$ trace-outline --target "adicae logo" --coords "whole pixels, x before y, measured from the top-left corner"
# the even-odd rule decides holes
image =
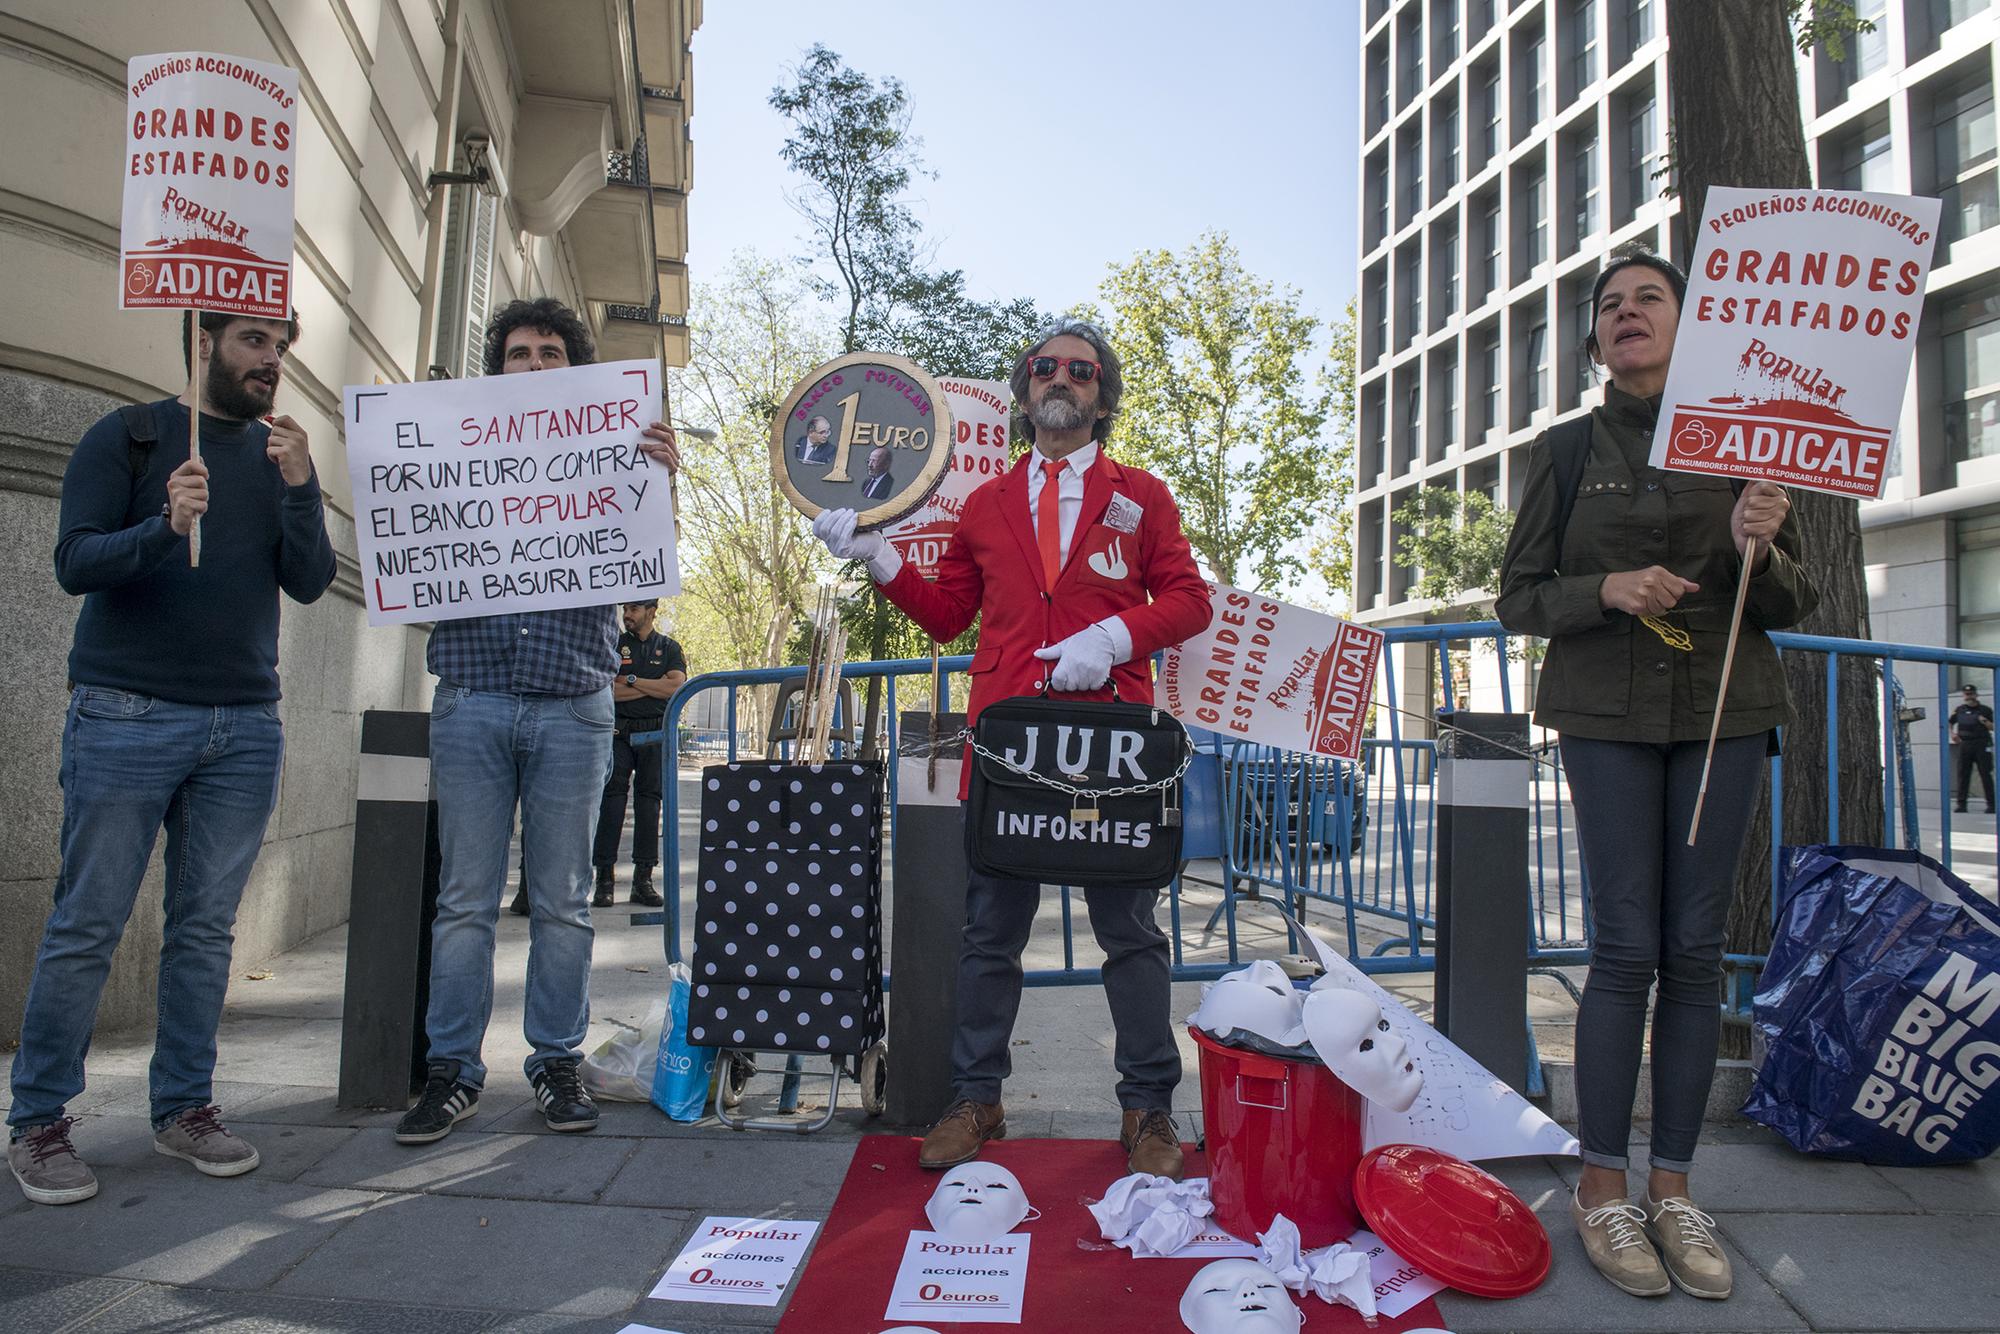
[[[1674,453],[1686,457],[1698,457],[1712,450],[1718,438],[1714,430],[1698,418],[1687,422],[1671,437]]]
[[[154,265],[143,261],[137,261],[130,264],[127,271],[126,284],[131,296],[145,296],[151,292],[155,284]]]

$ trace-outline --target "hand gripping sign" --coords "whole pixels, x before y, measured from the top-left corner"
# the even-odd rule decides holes
[[[794,507],[811,519],[827,509],[856,509],[862,532],[882,528],[918,511],[940,486],[951,467],[954,443],[951,409],[935,381],[913,363],[892,355],[865,351],[848,354],[819,366],[796,385],[773,424],[770,443],[773,480]]]
[[[667,471],[638,448],[643,429],[661,416],[659,363],[625,360],[522,375],[346,388],[344,416],[362,579],[371,626],[653,599],[679,592],[675,528]]]

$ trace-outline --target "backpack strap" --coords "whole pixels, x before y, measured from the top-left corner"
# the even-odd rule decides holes
[[[1559,505],[1556,530],[1558,558],[1589,455],[1592,432],[1592,414],[1586,413],[1557,424],[1548,430],[1547,445],[1551,452],[1553,477],[1557,490]]]
[[[151,447],[158,441],[158,427],[152,406],[148,404],[128,404],[120,407],[119,414],[128,436],[128,466],[134,485],[143,474],[150,457]]]

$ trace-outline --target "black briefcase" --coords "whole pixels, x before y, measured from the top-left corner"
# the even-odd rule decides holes
[[[1180,782],[1192,757],[1192,743],[1178,721],[1156,706],[1022,696],[998,702],[981,711],[973,736],[974,765],[967,809],[968,860],[975,871],[1000,878],[1083,887],[1158,889],[1170,883],[1181,864]]]

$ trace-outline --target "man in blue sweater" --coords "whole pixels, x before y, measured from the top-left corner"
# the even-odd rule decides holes
[[[217,1029],[226,990],[237,907],[277,797],[282,747],[277,666],[279,592],[310,604],[331,584],[336,567],[306,433],[289,415],[269,419],[297,322],[201,314],[197,350],[205,366],[200,458],[189,458],[189,405],[177,398],[109,414],[89,429],[74,451],[63,482],[54,572],[64,591],[84,597],[68,666],[73,688],[63,734],[61,864],[27,999],[12,1079],[8,1165],[30,1201],[54,1205],[87,1200],[99,1186],[70,1143],[66,1104],[84,1088],[84,1061],[101,992],[158,834],[165,827],[164,935],[158,971],[158,1028],[149,1084],[155,1149],[212,1176],[236,1176],[258,1166],[258,1151],[224,1127],[211,1100]],[[205,514],[200,564],[190,565],[189,533]]]

